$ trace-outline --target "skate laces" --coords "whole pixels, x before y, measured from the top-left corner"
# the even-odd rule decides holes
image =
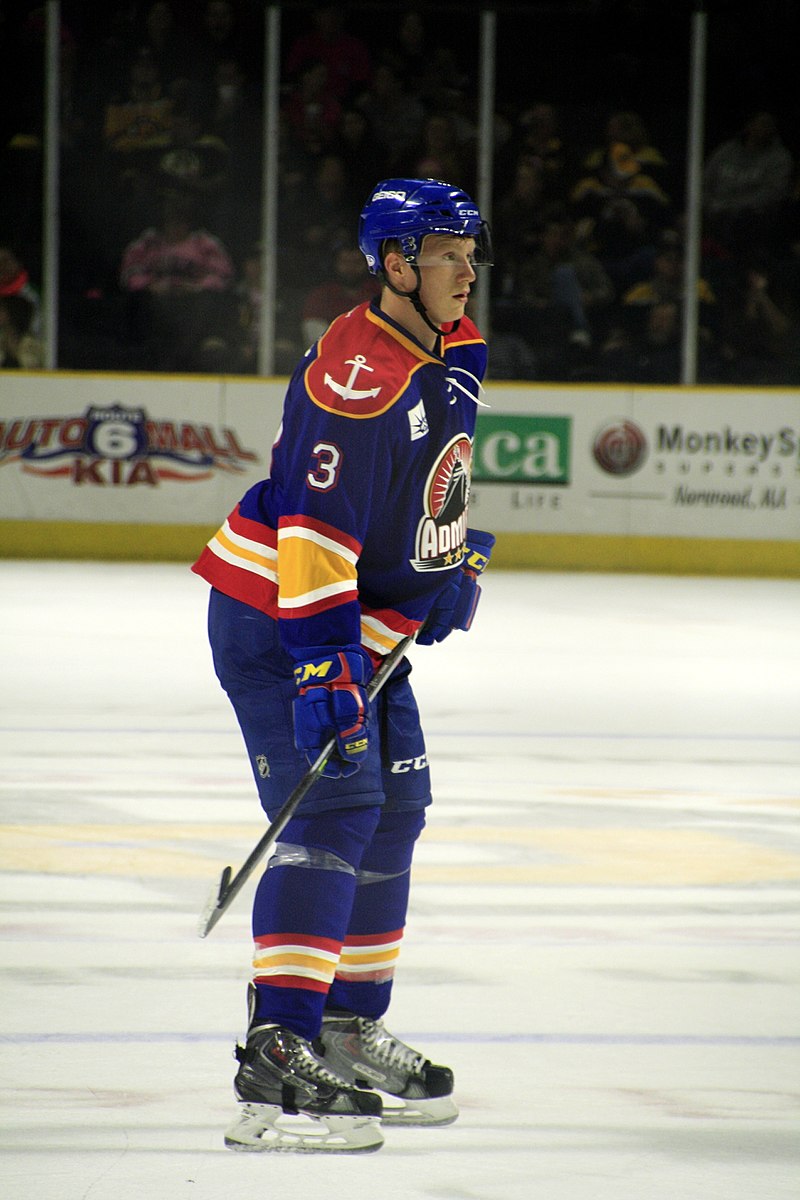
[[[269,1056],[272,1062],[279,1062],[282,1056],[289,1071],[310,1082],[334,1087],[340,1089],[349,1087],[345,1082],[331,1071],[317,1058],[312,1049],[303,1039],[289,1031],[278,1028],[274,1030],[271,1040],[273,1044],[277,1042],[280,1048],[279,1055]]]
[[[388,1032],[381,1021],[373,1021],[366,1018],[359,1018],[364,1046],[370,1054],[389,1067],[403,1070],[410,1074],[420,1075],[427,1061],[421,1053],[415,1051]]]

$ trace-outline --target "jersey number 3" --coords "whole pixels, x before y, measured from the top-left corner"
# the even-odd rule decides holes
[[[313,448],[312,455],[316,463],[315,470],[309,472],[306,477],[308,486],[321,491],[330,490],[337,485],[342,458],[341,450],[333,444],[319,441]]]

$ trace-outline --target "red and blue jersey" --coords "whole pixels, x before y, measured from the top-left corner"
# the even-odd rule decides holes
[[[381,656],[421,625],[450,572],[461,565],[465,545],[476,406],[486,364],[486,344],[474,324],[465,317],[455,332],[442,335],[435,351],[428,350],[372,301],[337,318],[299,364],[288,386],[269,476],[248,491],[191,568],[219,590],[278,619],[283,644],[293,657],[302,658],[311,647],[360,643]]]

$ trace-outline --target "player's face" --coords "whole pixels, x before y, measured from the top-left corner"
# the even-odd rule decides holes
[[[420,298],[431,320],[437,325],[461,319],[476,275],[473,265],[475,244],[474,238],[434,234],[425,236],[421,252],[417,259],[421,277]]]

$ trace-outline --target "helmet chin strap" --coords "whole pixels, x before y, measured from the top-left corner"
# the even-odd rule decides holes
[[[438,336],[445,336],[445,331],[434,324],[430,318],[421,300],[420,292],[421,286],[421,274],[418,265],[414,262],[409,262],[415,273],[417,285],[411,293],[402,291],[392,284],[384,272],[383,277],[386,286],[396,295],[410,301],[415,310],[430,330]],[[454,332],[459,328],[461,318],[453,322],[449,332]]]

